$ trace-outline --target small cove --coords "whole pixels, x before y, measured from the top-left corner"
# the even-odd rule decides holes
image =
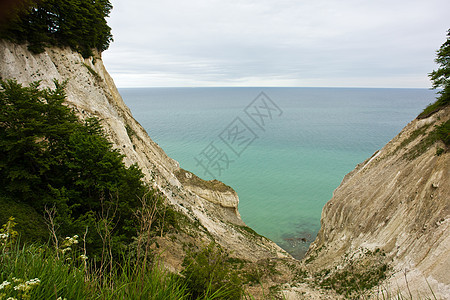
[[[434,101],[435,92],[424,89],[315,88],[124,88],[118,89],[125,102],[153,140],[158,143],[167,154],[179,162],[181,167],[207,180],[215,178],[222,181],[236,190],[240,198],[239,210],[244,221],[257,232],[271,239],[298,258],[302,257],[319,230],[321,210],[345,175],[389,141],[429,103]],[[210,154],[212,149],[220,153],[222,168],[206,171],[200,162],[206,151]],[[260,104],[260,114],[265,114],[263,127],[258,122],[261,118],[252,119],[245,108],[252,104]],[[272,110],[262,107],[261,99],[256,99],[263,91],[267,97],[266,102]],[[238,137],[229,135],[235,128],[238,133],[246,128],[247,135]]]

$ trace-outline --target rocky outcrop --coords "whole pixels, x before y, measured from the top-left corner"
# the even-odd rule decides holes
[[[450,278],[448,274],[450,267],[450,153],[442,141],[434,142],[432,132],[436,126],[450,119],[450,106],[427,118],[414,120],[383,148],[347,175],[323,209],[320,232],[308,251],[305,261],[309,262],[309,268],[315,271],[326,269],[343,268],[349,260],[345,259],[363,251],[381,251],[391,267],[391,276],[384,285],[395,297],[399,291],[405,296],[423,297],[433,291],[440,300],[450,298]]]
[[[193,223],[198,224],[195,235],[192,239],[202,243],[214,240],[240,258],[254,261],[265,258],[290,256],[274,243],[257,235],[250,235],[237,210],[239,200],[234,190],[217,181],[207,182],[188,172],[180,169],[178,162],[170,158],[148,135],[142,127],[133,117],[130,111],[123,101],[112,79],[103,65],[100,54],[85,60],[80,54],[68,48],[49,48],[41,54],[34,54],[27,50],[27,45],[19,45],[0,39],[0,78],[5,79],[15,78],[19,82],[26,85],[34,81],[41,81],[41,87],[54,88],[53,80],[67,81],[67,104],[75,109],[81,118],[92,116],[100,118],[107,134],[114,146],[126,155],[125,162],[128,166],[136,162],[145,174],[145,180],[162,192],[173,206]],[[174,266],[179,264],[179,258],[172,258]]]

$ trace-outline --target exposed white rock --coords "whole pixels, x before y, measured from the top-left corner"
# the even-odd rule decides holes
[[[289,255],[274,243],[264,238],[255,238],[245,234],[245,230],[235,230],[244,224],[237,210],[239,201],[236,192],[230,188],[225,189],[215,188],[224,184],[199,186],[199,182],[209,183],[196,177],[196,184],[189,183],[192,178],[183,178],[182,184],[175,174],[181,170],[178,162],[172,159],[151,139],[143,128],[133,117],[129,109],[123,101],[112,79],[104,67],[100,54],[93,58],[85,59],[78,53],[68,48],[48,48],[42,54],[32,54],[25,45],[19,45],[0,39],[0,76],[4,79],[15,78],[18,82],[27,85],[40,79],[42,87],[54,88],[53,79],[61,81],[67,80],[67,104],[75,109],[81,117],[95,116],[101,119],[105,130],[113,145],[126,155],[125,162],[128,166],[136,162],[145,174],[145,180],[161,191],[178,210],[193,220],[198,220],[214,239],[236,256],[254,261],[264,258]],[[203,233],[199,239],[208,239],[208,235]]]
[[[420,129],[429,133],[436,126],[450,119],[450,108],[448,107],[425,119],[412,121],[397,136],[365,163],[359,165],[345,177],[340,186],[335,190],[332,198],[325,206],[322,213],[321,228],[317,238],[310,248],[306,259],[316,256],[310,267],[315,270],[333,267],[341,260],[344,254],[351,254],[363,248],[373,250],[379,248],[385,251],[388,258],[392,259],[393,275],[384,285],[391,287],[393,294],[399,291],[408,296],[410,291],[414,297],[432,295],[428,283],[439,299],[450,299],[450,277],[448,273],[450,265],[450,154],[447,150],[439,156],[435,155],[437,147],[446,147],[443,143],[439,142],[420,154],[408,157],[408,152],[418,145],[423,136],[419,135],[416,139],[408,139],[415,130]]]

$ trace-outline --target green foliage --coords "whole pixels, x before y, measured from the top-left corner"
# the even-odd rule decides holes
[[[9,198],[0,195],[0,224],[5,224],[10,217],[14,216],[16,224],[16,230],[21,233],[20,240],[22,242],[46,242],[48,239],[48,229],[45,224],[43,216],[36,212],[34,208],[25,203],[19,203]]]
[[[445,149],[439,147],[436,151],[436,155],[440,155],[448,149],[450,145],[450,119],[440,125],[435,127],[435,129],[430,132],[420,140],[420,142],[415,145],[404,155],[408,159],[413,159],[417,157],[429,149],[429,147],[436,143],[438,141],[442,141],[445,145]],[[411,134],[412,137],[414,135],[414,139],[418,137],[414,133],[419,130],[420,132],[419,136],[423,134],[425,130],[418,129]]]
[[[440,95],[435,103],[429,105],[417,118],[425,118],[431,115],[443,107],[450,104],[450,28],[447,34],[447,39],[437,52],[437,56],[435,61],[439,66],[438,70],[433,70],[429,75],[429,76],[433,83],[433,89],[442,88],[442,90],[438,92]]]
[[[7,23],[0,28],[0,38],[6,38],[18,42],[29,42],[29,49],[36,53],[41,53],[46,45],[68,46],[75,50],[80,52],[85,58],[93,55],[92,49],[96,49],[100,51],[106,50],[112,40],[111,29],[108,25],[105,18],[109,16],[112,6],[109,0],[74,0],[70,1],[58,0],[44,0],[42,1],[32,0],[18,2]]]
[[[413,141],[419,137],[420,136],[424,135],[428,128],[429,128],[430,124],[428,124],[424,126],[415,130],[405,139],[400,144],[394,151],[395,154],[398,150],[403,149]]]
[[[441,140],[448,148],[450,145],[450,120],[449,120],[444,123],[438,126],[435,127],[437,128],[433,131],[436,136],[436,139]]]
[[[192,299],[204,298],[213,296],[218,299],[240,299],[243,291],[241,286],[241,282],[237,273],[233,270],[231,265],[228,261],[228,254],[213,243],[203,249],[197,252],[189,252],[185,258],[183,264],[185,268],[182,273],[186,280],[187,287],[191,292]]]
[[[10,290],[6,289],[0,290],[0,294],[4,294],[6,297],[0,297],[0,299],[5,299],[8,297],[19,296],[18,299],[55,299],[61,296],[68,299],[89,299],[88,286],[84,281],[84,273],[82,269],[67,263],[62,259],[58,259],[54,253],[45,248],[34,246],[28,246],[21,248],[17,247],[12,251],[8,253],[4,253],[0,255],[0,282],[10,282]],[[40,283],[27,291],[26,297],[22,292],[13,290],[12,285],[18,280],[27,281],[38,277]]]
[[[59,234],[66,235],[72,232],[84,232],[86,227],[91,228],[87,240],[88,247],[99,251],[104,246],[95,229],[106,222],[109,224],[107,230],[114,231],[113,243],[117,246],[128,244],[136,233],[136,219],[133,214],[140,205],[140,200],[148,189],[141,180],[143,174],[135,164],[127,168],[123,162],[123,156],[113,148],[104,135],[100,122],[96,119],[89,119],[83,122],[79,121],[72,110],[62,104],[65,99],[64,84],[55,82],[56,89],[39,89],[39,83],[35,83],[28,87],[23,87],[14,80],[1,81],[0,100],[0,177],[1,193],[4,197],[26,205],[42,216],[46,208],[55,207],[57,214],[54,221],[59,225]],[[152,194],[149,200],[158,201],[156,195]]]
[[[378,285],[382,280],[386,279],[389,269],[384,252],[377,248],[375,251],[364,250],[362,257],[352,259],[345,256],[345,264],[343,268],[336,270],[325,269],[315,275],[315,279],[316,283],[323,288],[330,289],[334,289],[338,294],[342,294],[348,297],[358,295],[360,295],[366,291]]]
[[[92,74],[97,82],[100,82],[102,80],[99,74],[91,67],[85,63],[83,63],[83,67],[84,65],[88,71]]]
[[[0,252],[0,299],[11,297],[18,299],[109,299],[141,299],[164,300],[176,300],[191,299],[192,294],[181,276],[169,273],[160,266],[157,260],[150,264],[142,264],[142,260],[137,262],[128,258],[124,258],[113,263],[112,268],[107,271],[95,265],[93,261],[87,259],[82,244],[77,241],[79,237],[75,235],[64,240],[58,249],[46,246],[28,245],[21,246],[17,243],[13,243],[9,248]],[[200,298],[206,300],[219,299],[236,299],[227,289],[212,290],[210,284],[205,295]],[[10,221],[1,228],[9,228],[9,232],[15,231]],[[129,257],[128,252],[123,255]]]
[[[17,223],[13,221],[15,220],[14,217],[10,217],[6,223],[0,229],[0,249],[1,249],[3,253],[5,250],[9,250],[13,244],[15,244],[17,237],[18,233],[14,228]]]
[[[0,285],[4,283],[0,291],[0,300],[9,297],[15,297],[19,299],[56,299],[60,297],[64,299],[147,299],[175,300],[188,299],[188,292],[179,278],[164,271],[158,266],[142,269],[128,262],[115,266],[113,270],[107,274],[100,274],[85,268],[76,251],[62,256],[45,246],[41,247],[31,245],[20,248],[18,247],[7,253],[0,253]],[[13,286],[17,286],[21,283],[24,284],[34,278],[38,278],[38,284],[23,286],[23,290],[14,290]],[[101,284],[105,282],[110,284]]]
[[[386,272],[388,268],[387,264],[383,264],[369,269],[364,272],[356,272],[351,268],[338,272],[334,273],[330,276],[325,279],[321,282],[321,286],[325,288],[330,288],[334,289],[337,293],[342,294],[349,296],[354,292],[360,292],[369,289],[378,285],[380,281],[386,278]]]

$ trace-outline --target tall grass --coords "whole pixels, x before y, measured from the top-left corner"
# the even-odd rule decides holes
[[[22,245],[16,240],[13,245],[4,243],[0,245],[0,300],[7,299],[53,299],[57,300],[69,299],[73,300],[80,299],[131,299],[172,300],[194,299],[192,292],[187,284],[186,278],[171,273],[163,269],[158,258],[154,259],[144,266],[141,261],[123,258],[120,263],[115,262],[108,272],[90,265],[80,250],[76,250],[75,244],[70,244],[72,249],[65,251],[68,247],[56,249],[47,245]],[[229,297],[229,291],[224,288],[218,288],[210,281],[205,293],[198,298],[206,300],[221,299],[235,299]]]
[[[26,299],[28,295],[31,299],[56,299],[59,297],[70,299],[88,299],[90,293],[89,284],[84,281],[84,271],[72,265],[61,259],[57,259],[55,252],[45,247],[40,247],[32,245],[21,247],[16,245],[12,250],[3,252],[0,257],[0,282],[11,282],[11,285],[0,290],[0,296],[4,293],[4,300],[8,297],[18,297],[18,299]],[[15,290],[13,286],[15,281],[19,280],[26,281],[37,277],[41,282],[27,292],[26,296],[18,290]]]
[[[94,271],[86,273],[82,264],[72,260],[70,256],[58,258],[55,251],[45,246],[41,247],[32,245],[11,249],[0,254],[0,284],[5,281],[12,283],[0,290],[0,299],[6,299],[12,297],[19,299],[61,299],[159,299],[189,299],[189,292],[178,276],[169,273],[157,265],[144,269],[131,264],[116,265],[111,272],[101,278]],[[23,282],[37,277],[40,283],[25,292],[14,289],[15,281]],[[207,299],[214,299],[213,296]]]

